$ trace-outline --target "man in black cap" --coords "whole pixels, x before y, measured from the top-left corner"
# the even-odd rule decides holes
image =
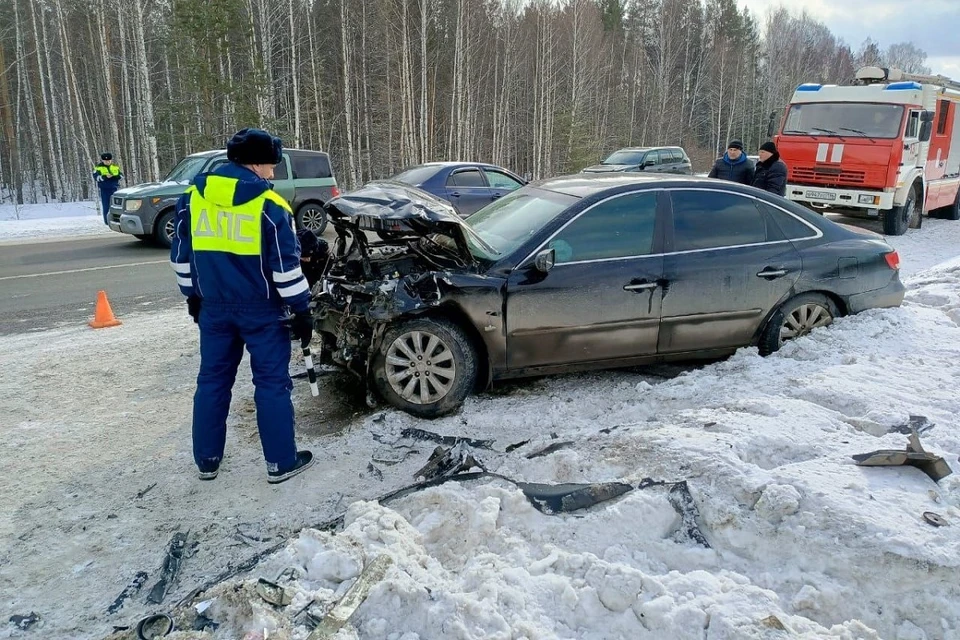
[[[759,156],[759,161],[756,166],[753,186],[781,196],[785,196],[788,173],[786,165],[781,159],[774,142],[768,141],[760,145]]]
[[[309,286],[300,266],[300,249],[293,227],[291,206],[271,188],[275,165],[282,160],[282,142],[261,129],[242,129],[227,144],[227,162],[208,174],[199,174],[178,202],[170,259],[181,291],[187,298],[188,311],[200,328],[200,368],[194,402],[192,434],[194,457],[201,481],[216,478],[224,454],[227,418],[233,385],[245,346],[249,353],[255,391],[256,417],[269,483],[281,483],[310,467],[314,461],[312,453],[295,447],[294,412],[291,400],[292,383],[289,373],[291,330],[305,348],[313,336]],[[286,306],[294,312],[289,328],[283,321]]]
[[[120,179],[124,177],[119,166],[113,162],[113,156],[110,152],[105,152],[100,155],[101,162],[94,166],[93,176],[98,185],[101,201],[103,220],[106,225],[108,222],[108,215],[110,200],[113,194],[118,190]]]
[[[754,165],[743,152],[743,143],[738,140],[733,140],[728,145],[726,153],[716,161],[714,166],[707,177],[721,179],[748,185],[752,185],[754,174]]]

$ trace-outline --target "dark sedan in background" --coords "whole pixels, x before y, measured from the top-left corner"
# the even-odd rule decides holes
[[[526,184],[524,179],[501,167],[482,163],[450,162],[435,162],[409,168],[393,176],[388,180],[404,183],[421,189],[451,203],[460,216],[465,217]]]
[[[420,417],[435,417],[455,410],[472,390],[511,377],[727,355],[751,344],[767,355],[789,340],[830,324],[836,316],[901,304],[905,290],[899,279],[899,256],[885,241],[843,228],[795,203],[749,187],[716,180],[618,173],[551,178],[519,189],[462,221],[445,202],[416,189],[396,184],[373,184],[331,200],[326,206],[340,242],[314,302],[324,361],[342,364],[366,381],[390,404]],[[364,231],[388,231],[386,242],[369,242]]]

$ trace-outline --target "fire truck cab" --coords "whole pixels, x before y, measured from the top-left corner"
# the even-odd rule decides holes
[[[834,212],[852,216],[882,218],[885,235],[903,235],[909,227],[919,228],[924,214],[956,220],[960,219],[960,84],[945,77],[909,74],[896,69],[865,67],[857,71],[855,83],[850,86],[803,84],[796,89],[774,140],[788,171],[787,197],[818,212]]]

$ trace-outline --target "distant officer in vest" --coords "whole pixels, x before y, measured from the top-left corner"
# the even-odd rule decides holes
[[[108,224],[108,216],[110,201],[113,194],[118,190],[120,179],[123,178],[123,174],[119,166],[113,162],[113,156],[110,152],[105,152],[100,155],[101,162],[94,166],[93,176],[98,186],[101,200],[102,212],[104,224]]]
[[[308,284],[300,268],[300,248],[294,232],[290,205],[271,188],[275,165],[282,160],[281,140],[260,129],[242,129],[227,142],[227,162],[208,174],[198,175],[177,204],[176,230],[171,249],[171,261],[181,291],[187,298],[188,312],[199,326],[201,362],[194,401],[192,429],[194,458],[201,481],[216,478],[225,452],[226,425],[232,390],[244,348],[250,353],[258,429],[270,483],[281,483],[313,465],[313,453],[296,449],[290,375],[291,331],[305,348],[311,341],[314,326],[308,308],[310,297]],[[292,322],[284,324],[285,306],[294,312]]]

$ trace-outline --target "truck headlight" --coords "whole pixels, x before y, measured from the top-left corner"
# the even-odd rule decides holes
[[[140,209],[143,201],[140,199],[132,199],[125,202],[125,210],[131,212],[136,211]]]
[[[859,195],[858,200],[859,204],[873,205],[877,204],[879,199],[877,196],[869,195]]]

